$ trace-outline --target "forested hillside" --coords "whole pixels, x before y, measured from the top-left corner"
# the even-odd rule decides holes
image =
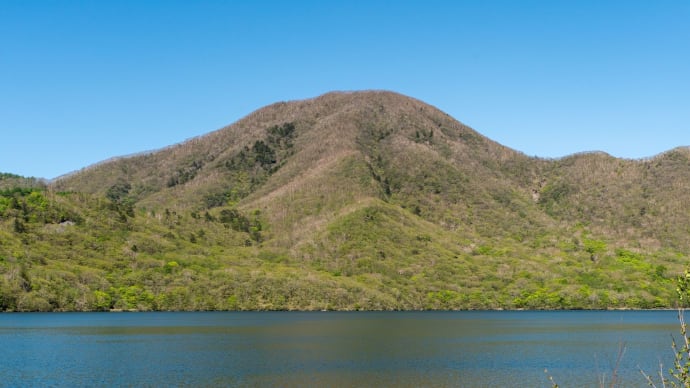
[[[51,182],[0,174],[0,309],[11,311],[55,310],[400,309],[587,308],[670,308],[676,300],[673,279],[688,263],[690,213],[690,152],[682,147],[646,160],[621,160],[602,153],[585,153],[554,160],[532,158],[496,143],[424,102],[390,92],[331,93],[309,100],[272,104],[223,129],[158,151],[107,161]]]

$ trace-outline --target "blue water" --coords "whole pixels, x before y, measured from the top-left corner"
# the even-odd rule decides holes
[[[596,387],[609,382],[614,368],[625,387],[646,387],[640,368],[651,374],[658,373],[660,361],[666,371],[672,364],[671,335],[680,338],[676,311],[577,311],[537,312],[517,311],[512,312],[252,312],[160,313],[54,313],[0,314],[0,341],[1,347],[0,386],[53,386],[57,387],[100,386],[379,386],[550,387],[545,369],[561,387]],[[615,367],[619,349],[625,349],[620,365]]]

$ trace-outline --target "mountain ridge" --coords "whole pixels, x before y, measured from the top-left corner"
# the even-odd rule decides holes
[[[619,159],[602,152],[576,154],[556,159],[531,157],[493,141],[432,106],[415,99],[388,91],[332,92],[311,99],[276,103],[255,111],[231,125],[160,150],[104,162],[37,187],[0,192],[0,290],[1,310],[199,309],[410,309],[670,307],[675,299],[672,278],[684,268],[690,244],[686,226],[690,220],[690,149],[681,147],[644,160]]]
[[[146,155],[183,145],[188,142],[191,142],[209,135],[215,132],[221,131],[253,115],[260,114],[260,111],[278,105],[294,103],[319,101],[318,99],[330,96],[347,95],[367,93],[389,93],[413,100],[413,98],[392,91],[384,90],[359,90],[355,91],[332,91],[316,97],[298,100],[284,101],[277,102],[258,109],[250,113],[236,122],[220,128],[208,133],[191,137],[174,144],[169,145],[159,148],[141,151],[137,151],[129,154],[114,156],[83,167],[77,170],[67,172],[57,177],[51,179],[41,178],[35,178],[50,182],[61,180],[69,176],[98,166],[102,164],[117,160]],[[590,154],[603,153],[618,159],[639,161],[643,161],[656,158],[666,153],[679,149],[690,149],[690,146],[677,146],[675,148],[660,152],[654,155],[637,158],[616,157],[603,150],[584,150],[557,157],[545,157],[537,155],[528,157],[532,158],[555,161],[576,156],[580,154]],[[514,151],[526,155],[524,152],[518,149],[511,149]],[[414,100],[426,104],[419,100]]]
[[[436,110],[436,108],[421,101],[395,92],[384,90],[367,90],[365,91],[332,91],[316,97],[306,99],[277,102],[258,109],[250,113],[236,122],[220,128],[208,133],[195,136],[184,140],[174,144],[155,149],[134,152],[130,154],[115,156],[94,163],[77,170],[66,173],[46,181],[51,182],[59,181],[81,172],[95,168],[103,164],[129,158],[143,156],[164,151],[184,145],[212,135],[217,132],[223,131],[255,116],[263,116],[263,111],[276,106],[280,106],[288,104],[301,103],[309,104],[317,102],[321,99],[336,96],[344,96],[362,94],[392,94],[404,98],[416,101]],[[588,150],[580,151],[570,154],[557,157],[528,156],[530,158],[543,160],[556,161],[573,157],[583,154],[605,154],[617,159],[637,161],[645,161],[663,156],[664,154],[678,150],[689,150],[690,146],[680,146],[661,152],[655,155],[638,158],[623,158],[614,156],[603,150]],[[524,152],[514,149],[508,149],[527,156]],[[447,113],[440,111],[444,114],[450,117]],[[36,178],[38,179],[45,180],[44,178]]]

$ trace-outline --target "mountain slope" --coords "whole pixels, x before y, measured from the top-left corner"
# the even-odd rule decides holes
[[[0,308],[8,310],[177,309],[379,309],[460,308],[586,308],[670,306],[674,298],[671,277],[683,269],[688,248],[690,153],[679,148],[645,161],[620,160],[604,154],[580,154],[556,160],[533,159],[494,142],[428,104],[391,92],[329,93],[310,100],[277,103],[261,109],[230,126],[162,150],[105,162],[61,178],[47,186],[0,191]]]
[[[292,229],[291,225],[326,205],[332,212],[360,198],[377,197],[392,201],[452,228],[463,223],[453,219],[441,220],[441,207],[455,219],[459,213],[480,223],[482,218],[471,215],[474,207],[491,208],[496,195],[519,195],[522,202],[529,202],[529,185],[534,178],[530,160],[523,155],[492,142],[429,105],[390,92],[364,92],[360,93],[331,93],[312,100],[276,104],[260,110],[235,124],[210,134],[155,153],[99,165],[56,182],[55,190],[100,193],[121,182],[131,186],[131,196],[142,206],[194,207],[201,209],[237,201],[244,208],[259,207],[267,210],[276,225],[284,225],[280,232]],[[271,129],[287,127],[293,129],[287,140],[270,133]],[[257,145],[269,148],[267,161],[257,153]],[[304,195],[313,203],[295,203]],[[521,176],[511,170],[522,169]]]

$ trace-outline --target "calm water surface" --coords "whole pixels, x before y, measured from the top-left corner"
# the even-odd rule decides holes
[[[660,360],[667,368],[672,364],[671,335],[678,337],[677,313],[673,311],[575,311],[571,312],[391,312],[315,313],[276,312],[148,313],[58,313],[0,314],[0,339],[2,358],[0,365],[0,386],[368,386],[550,387],[545,368],[561,387],[596,387],[603,375],[609,381],[620,343],[626,344],[619,372],[626,387],[645,387],[638,366],[650,373],[658,372]]]

